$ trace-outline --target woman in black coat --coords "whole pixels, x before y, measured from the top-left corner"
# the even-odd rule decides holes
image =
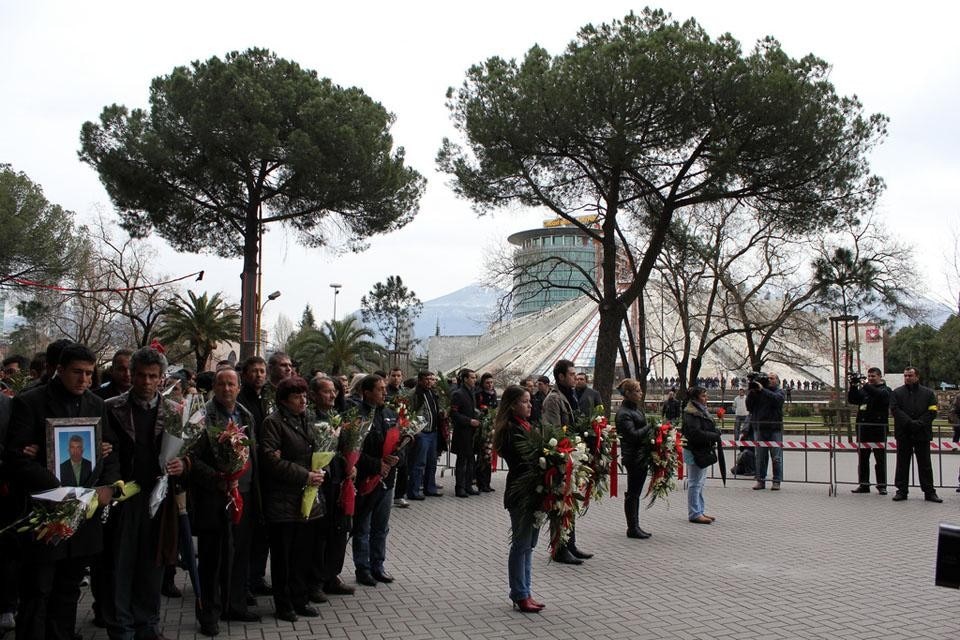
[[[277,409],[264,420],[259,444],[262,469],[261,490],[263,497],[263,513],[268,527],[274,600],[277,619],[296,622],[298,615],[315,618],[319,612],[308,604],[309,592],[308,575],[317,534],[316,520],[324,515],[324,499],[314,501],[311,513],[305,519],[301,512],[302,496],[306,486],[318,486],[323,482],[324,471],[311,472],[311,459],[315,447],[307,412],[308,385],[302,378],[294,376],[279,382],[276,391]]]
[[[684,448],[684,459],[688,472],[688,518],[690,522],[700,524],[710,524],[716,519],[704,513],[704,505],[702,490],[708,468],[717,461],[717,447],[721,440],[721,436],[707,409],[707,390],[702,387],[692,387],[688,392],[689,401],[683,413],[683,435],[686,441]]]
[[[627,538],[647,539],[652,535],[639,527],[639,507],[643,485],[646,479],[649,462],[644,452],[649,448],[643,442],[650,437],[651,430],[646,421],[642,406],[643,392],[640,383],[632,379],[625,379],[620,386],[624,399],[615,417],[616,428],[620,439],[622,462],[627,474],[627,488],[624,501],[627,526]]]
[[[516,440],[531,430],[529,420],[532,409],[531,397],[527,390],[517,385],[512,385],[505,390],[496,415],[493,440],[495,449],[508,465],[504,504],[510,515],[512,531],[511,544],[508,558],[509,596],[519,610],[525,613],[538,613],[545,607],[531,596],[532,570],[532,556],[539,537],[539,527],[534,523],[533,514],[523,512],[512,487],[519,477],[529,470],[534,461],[522,459],[516,448]]]

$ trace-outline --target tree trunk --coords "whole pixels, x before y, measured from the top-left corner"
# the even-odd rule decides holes
[[[605,406],[609,406],[613,388],[615,364],[617,359],[620,342],[620,331],[623,314],[617,302],[610,303],[605,301],[599,307],[600,316],[594,370],[595,388],[599,393]]]
[[[241,321],[240,362],[254,355],[259,337],[256,335],[258,326],[257,276],[260,235],[260,225],[257,208],[253,207],[247,210],[245,220],[243,269],[241,275]]]

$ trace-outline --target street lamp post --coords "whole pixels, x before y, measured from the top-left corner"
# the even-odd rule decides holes
[[[258,356],[261,355],[262,343],[262,333],[261,326],[263,313],[266,306],[269,302],[276,299],[281,296],[281,291],[277,290],[269,294],[267,298],[259,308],[257,318],[257,325],[256,352]]]
[[[336,321],[337,316],[336,311],[337,302],[337,298],[339,291],[343,284],[337,283],[331,283],[329,286],[334,290],[333,311],[333,321]]]

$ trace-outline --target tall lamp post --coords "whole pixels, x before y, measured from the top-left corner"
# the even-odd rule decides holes
[[[261,355],[262,342],[262,329],[261,331],[262,316],[266,305],[271,301],[276,299],[281,296],[281,291],[277,290],[269,294],[266,299],[258,310],[257,321],[256,355]]]
[[[337,298],[340,290],[343,284],[337,283],[331,283],[329,286],[334,290],[333,309],[333,321],[336,321],[337,317],[336,309],[337,305]]]

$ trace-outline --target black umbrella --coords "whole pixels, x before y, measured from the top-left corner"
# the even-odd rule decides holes
[[[197,562],[192,533],[189,517],[187,513],[180,513],[178,517],[178,525],[179,545],[181,553],[181,560],[186,566],[195,594],[198,604],[201,600],[201,596],[200,585]]]

